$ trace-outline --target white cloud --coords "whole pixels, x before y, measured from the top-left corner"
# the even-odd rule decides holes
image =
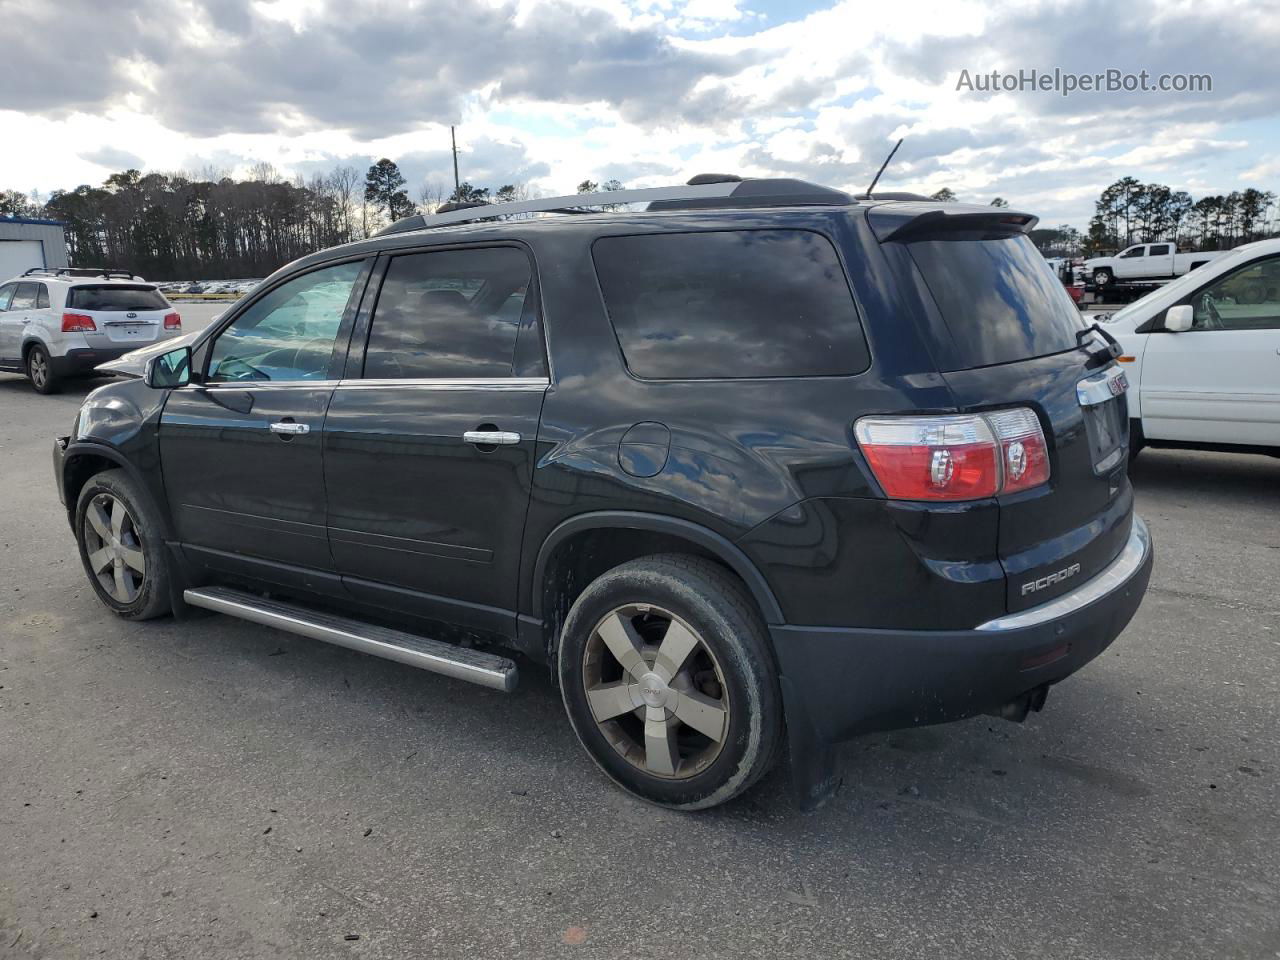
[[[521,178],[541,192],[561,192],[586,177],[650,186],[707,171],[800,176],[861,191],[897,137],[907,138],[881,184],[886,188],[935,190],[946,185],[963,197],[985,201],[998,194],[1049,219],[1085,220],[1101,187],[1126,174],[1188,190],[1233,183],[1275,189],[1280,178],[1273,58],[1280,45],[1280,22],[1257,5],[1215,0],[1171,4],[1139,0],[1119,8],[1102,0],[1017,0],[1011,3],[909,0],[873,6],[846,0],[784,23],[745,0],[444,0],[388,6],[379,0],[323,5],[294,0],[132,0],[131,17],[91,0],[7,0],[6,23],[18,35],[42,35],[69,17],[95,36],[101,55],[68,71],[55,45],[19,45],[0,64],[0,119],[11,144],[0,167],[0,187],[52,189],[101,180],[112,160],[136,159],[149,171],[209,163],[241,173],[257,160],[309,174],[324,163],[403,158],[414,177],[443,177],[450,122],[459,122],[464,176],[492,187]],[[1055,67],[1084,71],[1107,67],[1213,73],[1212,94],[1060,97],[1049,92],[978,95],[955,90],[957,71]]]

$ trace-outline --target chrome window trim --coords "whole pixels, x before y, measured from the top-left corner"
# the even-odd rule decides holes
[[[979,632],[996,632],[1016,630],[1034,626],[1066,616],[1094,602],[1123,587],[1140,568],[1150,554],[1152,547],[1151,537],[1146,523],[1134,513],[1131,531],[1125,546],[1115,560],[1099,574],[1072,592],[1034,608],[988,621],[975,628]]]
[[[493,377],[489,378],[444,378],[364,379],[269,381],[219,381],[187,385],[176,389],[202,391],[207,390],[237,390],[337,388],[366,389],[396,387],[454,389],[493,387],[525,390],[549,387],[550,378],[537,377],[531,378]]]
[[[192,383],[178,389],[199,391],[212,390],[233,390],[240,391],[270,389],[298,389],[335,388],[342,381],[336,380],[292,380],[288,381],[218,381],[199,383]]]
[[[459,389],[493,387],[522,390],[544,388],[550,385],[550,378],[541,378],[493,377],[489,378],[429,378],[345,379],[337,383],[339,388],[354,389],[368,389],[398,387],[445,389]]]

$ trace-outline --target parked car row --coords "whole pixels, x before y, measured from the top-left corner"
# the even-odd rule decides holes
[[[158,289],[166,293],[177,293],[194,295],[205,294],[232,294],[240,296],[250,293],[264,278],[253,278],[240,280],[196,281],[168,281],[157,284]]]

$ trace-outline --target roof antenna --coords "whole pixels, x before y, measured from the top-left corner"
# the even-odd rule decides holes
[[[879,169],[866,192],[867,199],[872,199],[872,192],[884,171],[901,145],[904,138],[900,138],[892,149]]]

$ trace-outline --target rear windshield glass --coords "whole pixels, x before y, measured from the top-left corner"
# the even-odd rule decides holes
[[[168,304],[163,295],[150,286],[104,285],[99,286],[81,285],[70,288],[67,306],[92,311],[141,311],[166,309]]]
[[[986,366],[1053,354],[1077,348],[1077,333],[1085,327],[1079,311],[1038,250],[1025,235],[991,238],[957,233],[956,238],[921,240],[908,244],[909,251],[926,282],[954,342],[953,364],[955,368]]]
[[[637,377],[657,379],[760,378],[857,374],[869,366],[867,346],[843,268],[830,241],[822,234],[799,230],[741,230],[601,238],[593,246],[593,257],[607,309],[628,366]]]

